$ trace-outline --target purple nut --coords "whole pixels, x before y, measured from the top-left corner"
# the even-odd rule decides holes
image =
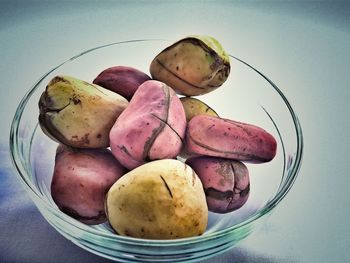
[[[93,83],[117,93],[125,98],[130,101],[133,95],[139,86],[144,82],[151,79],[148,75],[141,71],[137,69],[131,67],[125,66],[114,66],[104,70],[94,79]]]
[[[205,191],[209,211],[217,213],[226,213],[231,212],[240,208],[245,204],[249,196],[250,188],[249,172],[246,166],[242,162],[234,160],[215,157],[203,156],[189,158],[186,162],[194,170],[201,180]]]
[[[51,194],[54,201],[61,211],[82,222],[90,225],[102,223],[106,221],[106,216],[104,208],[105,195],[109,189],[127,170],[119,164],[108,149],[80,149],[68,147],[69,146],[59,145],[56,152],[55,164],[53,176],[51,184]]]
[[[110,145],[112,152],[121,164],[129,169],[135,168],[149,161],[163,159],[171,159],[176,157],[181,149],[185,134],[186,124],[186,118],[183,106],[173,89],[161,82],[154,80],[150,80],[143,83],[138,89],[134,95],[128,106],[118,118],[115,123],[110,132]]]

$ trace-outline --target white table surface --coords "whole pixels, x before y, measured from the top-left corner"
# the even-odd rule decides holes
[[[280,1],[237,2],[221,1],[176,1],[176,5],[170,1],[47,1],[0,1],[0,165],[0,262],[106,262],[108,261],[83,250],[64,238],[44,220],[18,181],[9,156],[8,141],[9,129],[16,106],[25,93],[41,75],[54,66],[79,52],[99,45],[123,40],[147,38],[164,38],[175,39],[190,34],[207,34],[215,36],[225,47],[261,70],[275,82],[287,96],[299,117],[303,129],[305,145],[303,163],[297,180],[292,189],[263,227],[230,251],[203,262],[308,262],[350,262],[350,204],[349,200],[350,176],[348,171],[350,167],[350,116],[350,3],[331,1],[327,2],[303,1],[286,2]]]

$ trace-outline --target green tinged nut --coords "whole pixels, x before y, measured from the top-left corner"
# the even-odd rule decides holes
[[[202,101],[196,98],[190,97],[181,97],[180,100],[182,104],[185,111],[186,119],[187,123],[194,117],[198,115],[203,115],[214,116],[219,117],[219,116],[212,108]],[[178,156],[184,159],[186,159],[194,155],[187,151],[186,147],[186,143],[184,140],[183,145],[183,146]]]
[[[230,63],[228,54],[224,50],[219,42],[211,36],[190,36],[180,40],[165,49],[155,57],[150,66],[150,72],[153,78],[167,84],[175,90],[179,94],[190,96],[201,95],[209,92],[221,86],[226,80],[230,72]]]
[[[205,115],[214,116],[218,117],[218,115],[212,108],[202,101],[196,98],[188,97],[181,97],[180,100],[184,108],[187,122],[191,120],[194,116],[199,115]]]
[[[103,88],[97,85],[88,83],[84,81],[68,76],[55,76],[49,83],[41,96],[39,103],[40,114],[39,117],[39,122],[43,132],[53,139],[66,145],[79,148],[101,148],[109,146],[109,132],[115,121],[120,114],[128,105],[128,101],[118,94]]]

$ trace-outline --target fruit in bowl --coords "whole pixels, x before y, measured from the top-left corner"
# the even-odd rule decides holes
[[[242,207],[248,199],[250,186],[248,169],[241,161],[260,163],[272,161],[276,153],[276,141],[271,134],[257,126],[218,117],[217,113],[200,100],[188,97],[180,98],[176,93],[188,95],[208,93],[223,85],[230,71],[229,57],[216,39],[206,36],[192,36],[183,39],[166,48],[151,61],[150,70],[153,80],[140,70],[125,66],[113,66],[102,71],[94,80],[94,84],[68,76],[56,76],[48,84],[39,101],[39,122],[44,133],[68,147],[59,146],[56,154],[54,175],[51,184],[51,195],[61,211],[87,224],[98,224],[107,219],[117,234],[152,239],[167,239],[196,236],[204,233],[207,225],[209,211],[219,213],[229,213]],[[181,148],[190,155],[198,156],[187,160],[186,164],[174,159],[181,154]],[[110,147],[111,151],[102,148]]]
[[[220,118],[241,121],[260,127],[269,132],[276,140],[277,150],[273,160],[259,164],[244,161],[250,176],[241,182],[239,178],[235,189],[231,180],[232,191],[216,186],[208,185],[200,171],[195,171],[196,167],[188,165],[198,177],[197,183],[202,185],[202,194],[200,199],[209,207],[208,198],[216,197],[213,188],[227,193],[228,200],[223,200],[222,195],[215,202],[227,202],[233,196],[228,194],[235,193],[234,198],[241,196],[243,205],[232,211],[218,212],[208,211],[207,216],[201,216],[204,223],[207,218],[205,231],[199,229],[180,238],[172,238],[166,235],[154,237],[147,235],[137,236],[132,233],[128,235],[124,232],[113,228],[109,222],[93,225],[88,225],[59,210],[59,205],[55,203],[54,191],[50,191],[55,167],[55,155],[58,143],[68,144],[49,134],[48,130],[38,128],[38,102],[50,81],[57,76],[71,76],[79,80],[92,84],[98,75],[106,69],[117,66],[130,66],[143,72],[147,72],[151,62],[160,52],[174,43],[167,41],[144,40],[121,42],[95,48],[67,61],[60,66],[44,75],[20,103],[11,130],[11,151],[15,165],[19,172],[19,178],[24,184],[33,200],[47,221],[55,227],[60,233],[80,246],[102,256],[122,262],[139,261],[168,261],[199,260],[225,251],[250,234],[254,228],[281,201],[292,185],[296,177],[300,164],[302,149],[302,139],[300,127],[296,116],[285,97],[274,84],[246,63],[230,55],[230,63],[234,69],[220,87],[195,99],[199,99],[215,111]],[[173,205],[167,185],[173,195],[169,181],[164,177],[166,185],[159,175],[156,182],[161,189],[164,199],[169,198],[168,206]],[[113,185],[120,183],[127,174],[154,162],[170,160],[152,160],[145,158],[137,168],[125,169],[125,173],[113,183],[110,189],[115,189]],[[110,141],[107,146],[87,148],[73,146],[74,150],[109,150]],[[190,158],[223,158],[221,157],[203,157],[202,153],[192,152]],[[215,172],[215,182],[220,185],[221,174]],[[241,98],[233,104],[228,100],[233,96]],[[105,205],[104,210],[109,215],[114,209]],[[184,164],[186,160],[181,156],[177,156],[177,162]],[[181,149],[186,148],[187,140],[181,139]],[[256,85],[241,85],[256,80]],[[133,211],[134,218],[137,223],[137,211]],[[131,98],[124,111],[133,103]],[[131,203],[145,200],[134,198]],[[75,100],[73,96],[69,105],[73,105]],[[167,141],[163,141],[162,147],[167,147]],[[107,201],[108,191],[104,190],[105,196]],[[133,195],[121,195],[132,199]],[[136,180],[143,179],[139,173]],[[186,98],[179,94],[180,101]],[[185,138],[187,131],[188,122],[186,122]],[[152,75],[152,81],[161,81],[156,79]],[[149,197],[153,196],[158,192],[152,192]],[[162,82],[175,91],[169,84]],[[249,179],[249,188],[247,188],[247,179]],[[158,220],[164,219],[165,213]],[[167,123],[161,122],[166,126],[170,128]],[[229,162],[233,159],[225,157]],[[244,200],[245,193],[249,197]],[[192,202],[185,204],[190,207]],[[185,189],[176,189],[180,192]],[[246,183],[241,186],[239,182]],[[77,102],[76,107],[81,106]],[[198,111],[195,115],[201,115]]]

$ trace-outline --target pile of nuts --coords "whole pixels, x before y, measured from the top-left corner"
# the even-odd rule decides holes
[[[261,127],[219,117],[217,113],[201,100],[191,97],[205,94],[218,88],[226,81],[230,72],[229,57],[217,40],[208,36],[188,36],[167,47],[154,58],[150,65],[150,75],[128,66],[113,66],[101,72],[91,83],[66,75],[56,76],[48,84],[39,101],[39,123],[44,133],[59,143],[56,153],[54,172],[51,185],[51,192],[53,199],[61,211],[86,224],[99,224],[108,221],[118,235],[152,239],[170,239],[201,235],[205,232],[208,221],[208,211],[219,213],[229,213],[242,207],[248,199],[250,187],[248,170],[244,162],[260,163],[272,161],[276,154],[276,139]]]

